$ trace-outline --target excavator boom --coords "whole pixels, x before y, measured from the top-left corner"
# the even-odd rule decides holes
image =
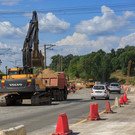
[[[27,74],[32,73],[33,66],[34,67],[43,67],[43,57],[41,51],[39,53],[39,49],[38,47],[39,43],[38,34],[39,29],[38,28],[38,21],[37,12],[35,11],[33,11],[32,19],[30,20],[29,25],[28,31],[25,39],[22,51],[23,53],[23,63],[24,73]],[[32,51],[33,43],[34,44],[34,48]]]

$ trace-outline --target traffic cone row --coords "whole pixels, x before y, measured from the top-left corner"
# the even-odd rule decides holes
[[[106,109],[104,113],[113,113],[112,109],[111,111],[110,102],[108,100],[106,103]]]
[[[69,135],[73,133],[72,130],[69,130],[68,121],[66,114],[67,113],[62,113],[64,114],[59,114],[59,117],[57,123],[56,132],[54,133],[51,134],[53,135]],[[91,121],[95,120],[99,120],[101,119],[98,112],[98,104],[90,104],[90,110],[89,114],[87,118],[87,120]],[[115,99],[115,104],[113,104],[117,107],[121,107],[119,106],[127,103],[128,103],[127,96],[126,94],[122,95],[121,95],[119,103],[118,100],[117,96]],[[107,101],[106,104],[106,109],[104,113],[113,113],[113,111],[111,109],[109,101]]]
[[[118,97],[115,98],[115,104],[114,102],[115,107],[121,107],[121,105],[119,103]]]
[[[121,95],[119,103],[121,105],[128,103],[127,97],[125,93],[123,94],[125,95]]]
[[[56,132],[51,135],[68,135],[72,134],[72,130],[69,130],[68,121],[66,114],[67,113],[62,113],[64,114],[59,114],[58,120],[57,123]]]
[[[87,118],[87,120],[99,120],[100,119],[98,111],[98,104],[90,104],[90,112]]]

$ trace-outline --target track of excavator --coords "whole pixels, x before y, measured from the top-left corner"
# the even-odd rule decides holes
[[[50,93],[46,94],[48,93],[43,92],[42,93],[38,93],[34,94],[31,98],[31,105],[40,105],[49,104],[50,105],[52,101],[52,99]]]
[[[22,103],[22,99],[19,94],[6,93],[1,95],[0,96],[0,106],[4,106],[17,105],[21,105]],[[32,105],[34,106],[47,104],[50,105],[52,101],[51,95],[48,93],[48,94],[44,92],[40,93],[38,93],[34,94],[31,98],[31,105]]]
[[[19,105],[23,102],[21,101],[23,100],[19,99],[19,95],[18,94],[14,94],[7,93],[3,94],[0,96],[0,106],[4,106],[13,105]]]

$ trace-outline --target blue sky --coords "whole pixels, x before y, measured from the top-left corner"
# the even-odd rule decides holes
[[[22,66],[22,54],[21,50],[23,45],[28,28],[28,24],[32,16],[32,11],[36,10],[38,14],[39,26],[39,42],[40,48],[43,53],[43,44],[57,44],[52,51],[47,50],[47,64],[51,63],[51,56],[59,54],[64,56],[69,54],[80,55],[84,55],[96,50],[102,49],[108,53],[112,48],[116,49],[125,47],[127,45],[135,45],[135,4],[134,0],[112,0],[114,1],[106,0],[26,0],[28,1],[20,0],[0,0],[0,58],[2,61],[1,68],[4,72],[6,64],[10,68],[16,66]]]

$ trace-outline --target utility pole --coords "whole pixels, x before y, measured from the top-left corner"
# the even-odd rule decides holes
[[[46,69],[46,45],[44,45],[44,69]]]
[[[44,47],[44,69],[46,69],[46,50],[53,50],[53,48],[52,47],[57,45],[47,44],[49,45],[45,44]]]
[[[130,59],[128,62],[127,75],[128,76],[130,76],[131,72],[131,65],[132,61]]]
[[[61,60],[60,58],[61,56],[59,54],[59,71],[60,73],[61,65],[60,59]]]
[[[63,65],[62,67],[63,62],[62,59],[63,57],[61,55],[61,73],[63,70]]]

